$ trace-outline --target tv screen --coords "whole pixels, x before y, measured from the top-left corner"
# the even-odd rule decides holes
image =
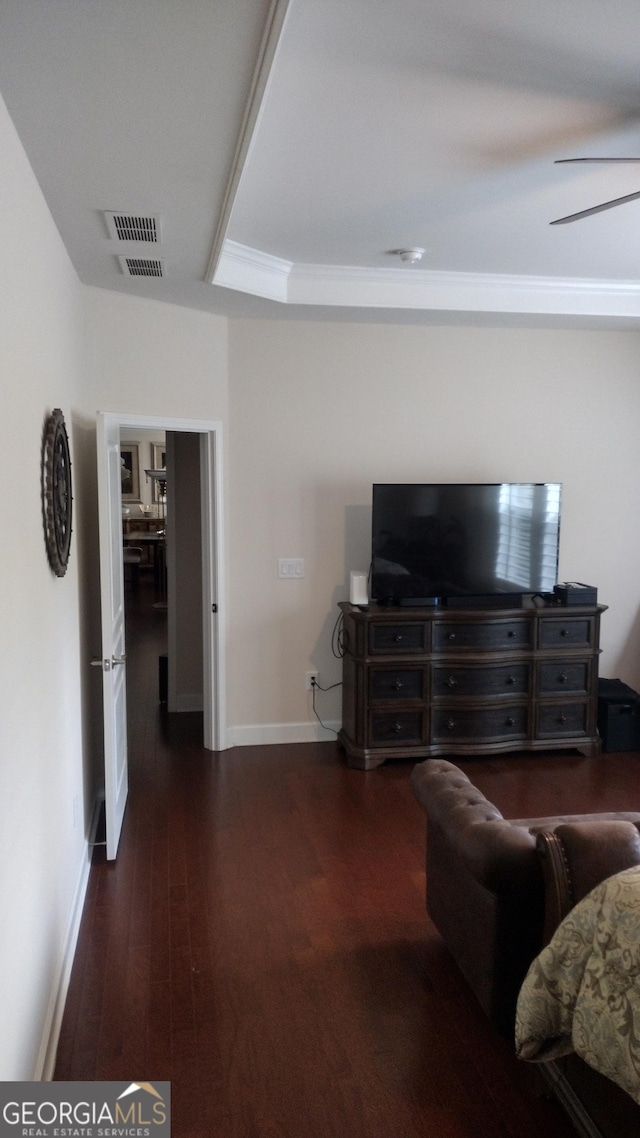
[[[560,521],[561,485],[557,483],[501,484],[377,484],[373,485],[371,599],[396,604],[460,603],[464,600],[486,603],[552,591],[557,581]]]

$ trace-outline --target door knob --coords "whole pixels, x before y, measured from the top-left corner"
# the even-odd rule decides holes
[[[112,656],[111,660],[105,659],[95,659],[90,662],[91,667],[100,667],[103,671],[107,672],[117,665],[124,665],[126,661],[126,653],[119,657]]]

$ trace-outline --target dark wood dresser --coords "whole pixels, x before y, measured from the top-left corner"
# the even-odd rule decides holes
[[[588,756],[600,752],[597,728],[597,691],[600,617],[606,606],[537,606],[527,600],[517,609],[390,608],[372,604],[364,611],[344,601],[343,718],[339,738],[350,766],[369,770],[393,758],[420,760],[435,755],[576,749]]]

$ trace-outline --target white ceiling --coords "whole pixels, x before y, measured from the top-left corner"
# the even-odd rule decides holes
[[[555,218],[640,189],[640,166],[557,166],[554,159],[585,155],[640,156],[640,6],[636,0],[396,0],[31,0],[0,0],[0,89],[80,279],[88,284],[219,313],[393,320],[489,320],[633,327],[640,318],[640,200],[567,225],[549,226]],[[104,210],[161,218],[161,243],[152,249],[119,243],[106,230]],[[162,258],[163,279],[132,279],[122,273],[118,253]],[[404,266],[392,251],[411,245],[426,249],[420,264]]]

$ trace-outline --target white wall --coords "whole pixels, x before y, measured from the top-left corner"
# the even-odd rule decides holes
[[[85,800],[90,802],[92,773],[87,755],[90,727],[83,728],[82,710],[91,694],[81,669],[89,628],[80,620],[82,567],[92,510],[85,489],[93,484],[88,468],[87,415],[81,386],[85,375],[81,291],[4,106],[0,100],[0,247],[3,253],[0,286],[0,367],[4,420],[0,528],[4,539],[0,570],[0,603],[2,607],[2,649],[0,656],[0,890],[2,918],[0,925],[0,1080],[39,1078],[53,1057],[45,1053],[50,1030],[61,1008],[56,1006],[87,875]],[[75,515],[69,567],[63,579],[54,577],[45,554],[40,493],[40,455],[44,418],[56,406],[63,410],[71,440]]]
[[[90,380],[95,410],[226,421],[227,416],[227,322],[225,318],[201,312],[88,287],[86,291],[87,320],[90,350]]]
[[[341,665],[331,654],[331,632],[338,613],[336,602],[347,597],[349,569],[369,567],[371,484],[376,481],[561,481],[564,485],[560,577],[597,585],[601,601],[611,606],[603,619],[601,672],[640,687],[640,529],[640,335],[631,333],[234,321],[230,323],[230,425],[229,517],[233,591],[229,638],[229,722],[237,726],[236,741],[294,737],[312,717],[304,685],[306,669],[319,669],[322,685],[340,680]],[[278,557],[304,557],[305,580],[279,580],[275,571]],[[318,705],[329,722],[340,718],[340,692],[318,696]]]

